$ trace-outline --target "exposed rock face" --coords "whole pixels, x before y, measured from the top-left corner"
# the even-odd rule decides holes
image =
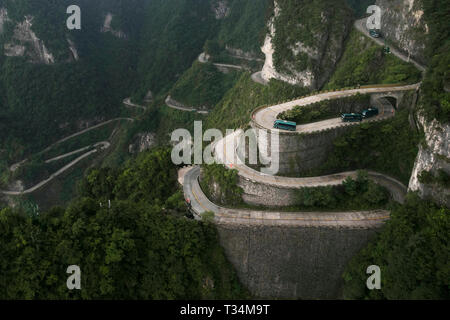
[[[261,59],[252,52],[246,52],[241,49],[237,48],[234,48],[230,46],[226,45],[226,49],[229,54],[237,58],[242,59],[254,61],[265,61]]]
[[[73,60],[78,61],[79,59],[78,51],[77,50],[74,42],[69,39],[67,39],[67,40],[69,44],[69,48],[72,54],[71,60]]]
[[[338,6],[331,2],[323,1],[319,4],[303,1],[305,2],[294,6],[302,8],[295,13],[291,12],[293,4],[291,0],[276,0],[274,4],[274,13],[268,23],[269,32],[266,36],[262,50],[266,57],[265,64],[262,71],[262,78],[267,81],[273,78],[293,84],[297,84],[315,89],[321,87],[328,79],[335,69],[335,65],[343,53],[344,41],[350,29],[350,13],[344,5]],[[318,22],[313,17],[318,7],[322,11]]]
[[[210,178],[210,180],[207,180],[206,178],[203,170],[201,170],[200,177],[200,181],[204,181],[208,186],[208,196],[210,200],[216,204],[225,206],[229,203],[227,203],[226,195],[225,191],[214,178]]]
[[[381,23],[381,30],[384,37],[393,42],[403,51],[407,54],[410,53],[412,58],[423,64],[426,64],[425,50],[426,46],[426,37],[429,31],[423,17],[424,12],[421,4],[421,0],[377,0],[376,3],[382,10]]]
[[[430,123],[425,121],[424,117],[420,116],[419,121],[424,128],[426,141],[426,146],[420,146],[418,154],[410,181],[409,186],[409,190],[414,191],[418,191],[421,197],[434,200],[440,204],[450,207],[450,189],[446,188],[438,183],[425,184],[419,181],[419,177],[422,171],[427,171],[436,176],[439,169],[450,175],[450,124],[441,124],[435,120]]]
[[[53,56],[46,47],[43,41],[41,41],[31,29],[33,20],[33,16],[26,16],[24,21],[16,25],[13,36],[10,43],[6,43],[4,47],[6,56],[27,56],[31,62],[38,63],[52,64],[56,61]]]
[[[4,25],[5,23],[8,19],[8,13],[6,9],[4,8],[0,8],[0,34],[2,34],[4,29]]]
[[[105,33],[109,33],[108,32],[114,35],[115,37],[123,39],[127,38],[127,36],[123,31],[119,30],[115,30],[111,27],[111,23],[113,19],[113,14],[111,13],[107,13],[105,17],[104,24],[102,28],[101,27],[101,32]]]
[[[150,103],[153,102],[154,96],[153,98],[153,94],[151,90],[149,90],[146,95],[144,99],[145,104],[146,103]]]
[[[135,139],[135,143],[129,145],[129,152],[132,154],[143,152],[147,150],[150,150],[156,143],[156,134],[152,133],[139,133]]]
[[[219,0],[212,3],[212,7],[215,14],[215,18],[218,20],[226,18],[229,15],[230,11],[227,0]]]
[[[297,77],[291,77],[282,74],[277,71],[274,65],[274,60],[273,56],[275,52],[275,50],[271,40],[275,37],[276,30],[275,29],[275,20],[279,17],[280,9],[277,2],[275,0],[275,8],[273,17],[269,21],[269,34],[266,35],[265,41],[263,46],[261,49],[266,56],[265,63],[262,70],[261,75],[264,80],[268,81],[273,78],[294,84],[301,82],[305,86],[310,86],[312,82],[312,72],[307,71],[302,74],[297,74]]]

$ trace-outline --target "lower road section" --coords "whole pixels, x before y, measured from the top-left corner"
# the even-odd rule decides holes
[[[338,212],[292,212],[270,211],[263,211],[239,209],[231,209],[218,206],[210,201],[203,192],[199,184],[200,167],[197,166],[185,173],[183,187],[186,199],[191,205],[192,210],[198,220],[204,212],[213,212],[215,215],[215,223],[220,224],[255,225],[280,226],[326,227],[365,228],[376,228],[381,226],[390,216],[389,212],[384,210],[360,211]]]

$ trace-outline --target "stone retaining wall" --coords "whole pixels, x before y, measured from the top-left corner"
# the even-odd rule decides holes
[[[304,173],[319,166],[325,162],[328,156],[332,151],[334,146],[333,142],[353,125],[349,123],[348,125],[321,131],[305,134],[294,133],[290,134],[281,133],[279,136],[279,158],[278,156],[279,168],[278,175],[283,176],[293,174]],[[258,145],[260,149],[269,150],[269,156],[270,158],[271,143],[270,134],[267,139],[258,138]]]
[[[217,228],[219,232],[220,240],[228,258],[235,267],[241,282],[258,298],[316,299],[337,299],[341,297],[342,277],[345,267],[353,256],[366,245],[378,229],[365,229],[298,227],[254,226],[231,225],[219,224]]]

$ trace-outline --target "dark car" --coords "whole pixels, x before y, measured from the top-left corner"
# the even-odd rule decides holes
[[[376,116],[379,114],[379,110],[376,108],[371,107],[367,109],[362,111],[362,117],[365,119]]]
[[[341,118],[343,122],[361,122],[363,119],[362,115],[359,113],[346,113],[348,114],[343,113],[345,114],[341,114]]]
[[[378,30],[376,29],[373,29],[369,30],[369,32],[370,36],[376,38],[380,38],[381,36],[381,32]]]

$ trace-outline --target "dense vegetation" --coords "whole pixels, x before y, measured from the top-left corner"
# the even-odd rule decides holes
[[[182,193],[177,187],[175,167],[171,166],[170,151],[165,148],[141,155],[121,168],[114,167],[128,157],[128,142],[134,133],[156,130],[161,143],[166,141],[171,130],[188,126],[204,116],[163,108],[163,99],[175,82],[172,94],[185,103],[218,105],[207,120],[206,127],[220,129],[246,127],[253,109],[304,95],[308,90],[273,80],[267,87],[254,83],[249,73],[224,75],[213,72],[210,65],[195,64],[183,75],[206,45],[220,57],[227,45],[258,54],[266,31],[264,13],[273,13],[273,1],[229,0],[230,15],[218,21],[210,7],[214,1],[168,0],[0,0],[0,6],[6,5],[14,22],[23,21],[24,14],[34,14],[33,30],[54,55],[57,63],[50,66],[26,63],[25,58],[7,58],[0,54],[0,185],[8,182],[10,164],[79,129],[81,121],[97,122],[118,115],[122,99],[132,94],[135,101],[141,100],[151,88],[157,100],[140,121],[120,139],[119,148],[124,149],[107,160],[113,166],[91,170],[79,186],[79,196],[66,208],[59,207],[43,212],[28,198],[20,199],[15,209],[0,209],[0,299],[220,299],[249,298],[224,255],[212,224],[188,221]],[[421,200],[411,193],[405,205],[394,207],[390,220],[379,236],[351,262],[344,276],[346,299],[396,299],[449,298],[449,210]],[[408,184],[421,134],[409,129],[408,110],[400,110],[395,117],[386,121],[355,126],[335,141],[335,149],[326,164],[311,175],[357,169],[370,169],[389,174]],[[311,67],[317,72],[334,69],[334,64],[318,66],[304,51],[295,56],[291,49],[300,40],[310,49],[331,52],[317,46],[317,34],[346,35],[345,27],[351,24],[351,15],[341,1],[323,0],[318,1],[278,0],[283,9],[277,25],[275,65],[286,73]],[[421,72],[391,55],[385,55],[380,47],[354,30],[348,39],[345,52],[326,89],[368,84],[389,83],[417,83]],[[450,120],[449,65],[449,2],[445,0],[423,0],[431,44],[428,49],[430,65],[422,86],[420,104],[428,118],[445,122]],[[298,193],[299,206],[285,210],[353,210],[385,207],[388,197],[386,191],[368,180],[360,173],[356,180],[348,179],[342,187],[301,189]],[[242,207],[236,172],[214,164],[203,168],[202,188],[212,199],[219,189],[218,202]],[[42,159],[38,156],[16,173],[20,176],[28,175],[28,181],[37,181],[72,158],[42,169]],[[79,4],[83,11],[83,30],[70,32],[65,27],[65,10],[69,4]],[[365,286],[367,265],[378,264],[382,271],[382,290],[368,291]],[[66,267],[73,264],[80,265],[82,272],[82,291],[68,292]],[[448,187],[449,176],[441,170],[434,173],[422,171],[419,181]],[[77,167],[65,177],[58,192],[67,199],[75,178],[83,175],[83,168]],[[112,28],[125,32],[124,40],[100,32],[106,12],[113,12]],[[81,145],[95,137],[87,135],[51,151],[53,156]],[[328,117],[327,108],[316,110],[296,116],[311,121]],[[67,38],[74,41],[80,56],[80,62],[71,64]],[[370,1],[347,0],[359,16]],[[8,22],[5,34],[0,35],[0,53],[14,31]],[[325,12],[327,23],[322,23],[321,12]],[[212,180],[219,188],[212,190]]]
[[[272,41],[275,49],[274,62],[277,71],[290,75],[296,72],[303,71],[307,69],[311,71],[320,79],[322,72],[328,72],[334,69],[335,64],[333,60],[337,53],[341,49],[340,45],[342,41],[346,37],[352,18],[351,12],[344,0],[319,0],[315,1],[299,0],[280,0],[276,2],[280,8],[280,12],[279,16],[275,21],[276,34]],[[330,39],[324,44],[323,39]],[[297,53],[293,52],[297,49]]]
[[[407,63],[403,61],[391,54],[385,55],[382,47],[366,37],[360,34],[357,30],[353,29],[346,44],[346,48],[342,57],[338,64],[335,72],[324,89],[338,89],[350,86],[372,84],[392,84],[403,83],[408,84],[420,82],[421,77],[421,72],[411,63]]]
[[[184,73],[170,91],[171,97],[187,106],[198,107],[204,107],[211,108],[219,102],[228,90],[232,88],[235,83],[239,78],[240,72],[232,71],[226,74],[221,72],[213,65],[209,63],[204,64],[196,61],[189,70]]]
[[[243,191],[237,184],[239,179],[237,170],[225,168],[223,165],[217,164],[213,164],[211,165],[206,165],[202,166],[202,171],[201,186],[206,195],[216,203],[224,205],[236,205],[242,203],[242,198],[241,198]]]
[[[168,91],[179,75],[188,69],[202,51],[205,41],[217,32],[218,24],[211,9],[211,1],[185,0],[152,0],[146,9],[145,14],[145,23],[143,27],[140,42],[138,69],[138,76],[139,82],[133,98],[137,101],[141,101],[149,90],[158,93],[164,90]]]
[[[408,116],[408,110],[399,110],[395,117],[389,119],[381,122],[365,122],[360,125],[352,127],[334,142],[334,150],[324,165],[318,170],[313,173],[313,175],[318,175],[322,173],[339,172],[357,169],[371,169],[375,171],[387,174],[398,179],[406,185],[408,185],[410,177],[418,151],[418,144],[420,140],[420,135],[409,127]]]
[[[102,119],[119,115],[120,97],[124,95],[123,88],[114,88],[104,76],[83,63],[69,65],[43,66],[24,63],[18,59],[10,59],[3,65],[0,79],[4,85],[8,104],[0,107],[0,133],[3,138],[0,146],[9,151],[5,156],[6,160],[11,161],[21,160],[23,156],[41,149],[61,137],[79,129],[77,127],[76,119]],[[69,124],[66,128],[61,128],[65,123]],[[24,82],[24,78],[29,80]]]
[[[424,184],[436,184],[444,188],[450,189],[450,175],[442,169],[438,169],[435,175],[431,172],[425,170],[420,173],[418,177],[419,181],[420,182]]]
[[[7,1],[8,14],[12,21],[9,26],[22,21],[25,14],[32,14],[34,18],[32,29],[55,57],[56,65],[28,64],[24,58],[11,58],[0,55],[0,133],[2,137],[0,147],[8,151],[1,157],[8,162],[20,160],[25,156],[38,150],[63,136],[78,130],[81,121],[97,121],[118,115],[122,99],[132,91],[133,83],[130,79],[135,79],[135,53],[136,43],[134,37],[128,40],[118,39],[109,34],[103,34],[99,32],[103,19],[99,3],[75,1],[84,8],[82,30],[69,32],[65,26],[66,10],[68,1],[57,2],[44,0],[30,1]],[[66,36],[74,41],[80,58],[78,62],[69,62],[70,52]],[[5,42],[9,42],[11,34],[6,34],[0,41],[1,48]],[[118,1],[111,1],[112,11]]]
[[[218,242],[216,231],[212,225],[194,222],[183,217],[186,208],[181,193],[177,191],[175,169],[170,160],[170,149],[160,149],[150,153],[141,154],[139,158],[120,169],[103,168],[92,170],[80,186],[80,198],[74,201],[66,208],[56,208],[36,216],[36,208],[27,212],[22,210],[5,209],[0,212],[0,250],[3,258],[0,262],[0,298],[5,299],[223,299],[243,298],[247,297],[245,290],[241,287]],[[82,271],[82,290],[69,291],[66,286],[68,265],[79,265]],[[111,199],[111,209],[107,206]]]
[[[450,210],[446,208],[440,208],[433,204],[422,200],[415,194],[409,194],[405,205],[398,206],[391,211],[391,217],[380,234],[351,261],[343,277],[345,282],[344,289],[344,297],[349,299],[450,299],[450,244],[449,240],[450,228]],[[367,275],[366,270],[369,265],[378,265],[381,270],[381,290],[368,290],[366,286]]]
[[[278,115],[278,119],[296,122],[298,124],[305,124],[337,117],[342,113],[346,113],[359,112],[370,107],[370,95],[364,95],[358,94],[353,96],[340,99],[334,99],[326,100],[304,106],[296,106],[290,110],[283,112]]]
[[[251,78],[249,73],[244,73],[233,88],[229,90],[221,101],[207,119],[206,126],[209,128],[217,128],[224,131],[227,129],[234,129],[246,126],[250,120],[251,112],[259,106],[264,105],[271,105],[286,100],[291,100],[304,94],[309,91],[302,87],[290,85],[277,80],[271,80],[268,86],[263,86],[254,82]]]
[[[265,26],[269,0],[233,0],[231,1],[227,1],[230,9],[228,16],[223,19],[217,37],[217,41],[224,46],[229,46],[233,48],[238,48],[244,51],[253,53],[261,56],[260,48],[263,42],[265,36],[266,28]]]
[[[450,123],[450,75],[449,71],[450,61],[450,22],[448,18],[448,13],[450,10],[450,2],[443,0],[423,0],[424,16],[429,27],[429,44],[427,48],[427,53],[430,62],[428,68],[428,70],[422,85],[422,94],[420,104],[428,120],[437,119],[442,122],[446,123]]]
[[[363,171],[359,171],[356,180],[350,177],[345,180],[341,186],[335,187],[331,186],[311,188],[302,188],[297,193],[298,206],[307,210],[311,208],[315,209],[350,210],[364,210],[377,208],[381,208],[385,206],[389,197],[387,190],[371,181],[368,177],[367,173]]]

